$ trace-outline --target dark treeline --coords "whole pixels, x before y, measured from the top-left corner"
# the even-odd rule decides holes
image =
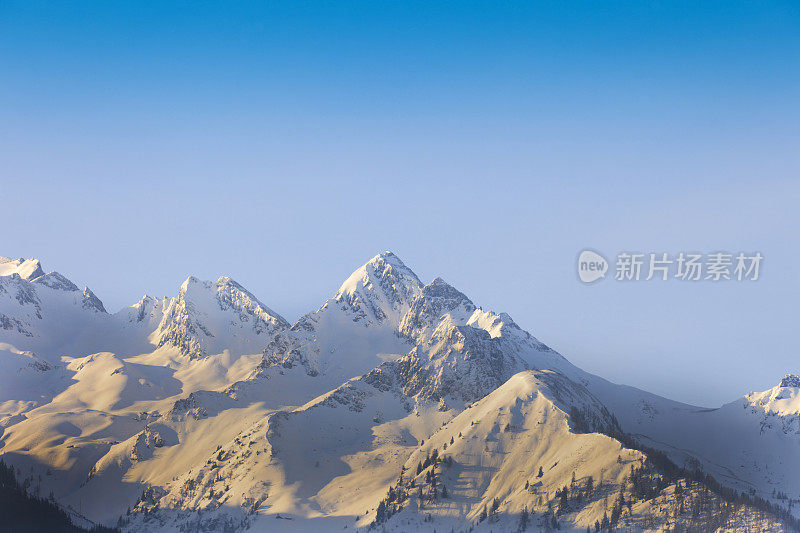
[[[626,447],[638,450],[647,455],[648,460],[664,478],[668,482],[678,482],[681,478],[701,484],[722,500],[737,506],[748,507],[756,509],[772,516],[781,522],[788,528],[800,532],[800,520],[793,516],[788,510],[754,494],[743,493],[719,483],[713,476],[699,469],[688,469],[680,467],[670,460],[666,454],[658,450],[643,445],[628,434],[614,432],[608,435],[623,443]]]
[[[712,476],[699,469],[689,469],[678,466],[663,452],[643,445],[630,435],[623,433],[614,418],[604,426],[574,407],[571,413],[572,429],[581,432],[601,432],[621,442],[625,447],[642,452],[646,457],[638,466],[632,465],[629,477],[631,488],[630,496],[626,498],[622,489],[611,507],[611,515],[604,514],[602,522],[598,520],[588,531],[603,532],[616,530],[623,517],[625,507],[630,515],[634,502],[652,500],[669,486],[675,483],[679,507],[675,509],[675,530],[704,531],[725,528],[738,511],[767,515],[780,522],[788,529],[800,532],[800,521],[786,509],[754,494],[742,493],[720,483]],[[416,495],[420,511],[430,502],[449,498],[449,491],[440,478],[441,469],[452,467],[454,462],[452,456],[441,456],[436,449],[408,473],[403,466],[396,485],[390,486],[386,497],[378,505],[375,519],[370,526],[370,530],[385,522],[404,507]],[[556,491],[554,500],[548,501],[548,510],[540,517],[547,528],[560,529],[559,517],[590,501],[596,486],[591,476],[577,485],[574,472],[571,485]],[[489,510],[485,505],[477,521],[482,522],[499,511],[499,500],[495,499]],[[533,518],[533,512],[526,507],[520,517],[520,530],[524,530]],[[701,489],[697,499],[686,499],[684,495],[689,485]],[[654,516],[645,519],[654,522],[647,527],[655,527]],[[712,505],[712,495],[718,498],[716,506]],[[418,482],[416,478],[424,473],[425,477]],[[540,465],[538,479],[544,474]],[[529,488],[531,482],[525,482],[525,490]]]
[[[91,531],[74,525],[68,513],[53,501],[30,495],[17,480],[13,468],[0,460],[0,515],[2,521],[0,527],[1,531],[12,531],[16,533],[38,533],[42,532],[65,533],[86,533],[90,531],[98,533],[113,533],[118,530],[96,525]]]

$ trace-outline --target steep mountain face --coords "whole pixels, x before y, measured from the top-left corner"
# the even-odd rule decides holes
[[[285,319],[267,307],[240,285],[228,277],[222,277],[215,282],[202,281],[190,276],[181,286],[178,297],[157,302],[146,297],[135,306],[131,319],[152,324],[154,317],[160,316],[160,321],[149,337],[152,344],[159,348],[166,346],[177,348],[181,354],[194,358],[229,350],[234,350],[241,353],[259,353],[270,339],[290,326]]]
[[[81,291],[74,283],[55,271],[45,274],[39,260],[12,260],[0,257],[0,332],[2,340],[21,350],[34,351],[45,359],[56,360],[59,355],[66,353],[86,353],[90,339],[98,334],[98,326],[109,318],[102,303],[87,286]]]
[[[437,325],[440,319],[445,315],[450,315],[456,322],[465,323],[477,308],[466,296],[438,277],[421,289],[412,301],[410,307],[400,320],[398,328],[400,333],[405,336],[420,341],[432,334],[431,328]]]
[[[631,502],[624,514],[631,528],[659,529],[684,506],[684,492],[697,499],[696,516],[720,520],[720,501],[710,508],[702,486],[691,480],[666,479],[645,452],[626,448],[619,439],[661,450],[680,466],[700,467],[730,487],[756,493],[782,506],[800,493],[796,457],[798,442],[798,378],[788,375],[778,387],[713,410],[684,405],[586,373],[519,327],[507,314],[483,310],[439,277],[425,285],[396,255],[385,251],[358,268],[322,306],[291,325],[229,277],[212,282],[188,278],[174,298],[145,298],[110,316],[95,295],[54,272],[45,274],[36,260],[0,260],[0,328],[0,365],[6,373],[0,375],[0,454],[64,503],[110,525],[123,515],[122,527],[131,531],[186,530],[294,530],[301,525],[321,530],[376,522],[391,530],[510,529],[527,508],[538,527],[551,527],[553,521],[584,529],[612,512],[613,499],[620,491]],[[776,525],[767,518],[759,522],[741,505],[735,528],[769,528]],[[568,485],[571,497],[563,511],[557,489]],[[429,461],[435,450],[448,460]],[[481,520],[484,506],[495,511]],[[415,468],[428,459],[424,472]]]
[[[0,256],[0,276],[9,276],[16,273],[22,278],[29,281],[42,276],[45,274],[38,259],[13,259]]]
[[[500,315],[478,308],[464,295],[439,278],[422,288],[398,327],[400,334],[408,337],[416,345],[409,353],[392,364],[391,368],[406,395],[420,396],[428,400],[439,400],[468,402],[481,398],[499,386],[517,372],[537,366],[557,354],[518,327],[507,315]]]
[[[778,386],[760,393],[753,392],[745,396],[742,402],[751,415],[762,418],[761,426],[765,430],[779,430],[787,435],[796,435],[800,440],[800,377],[789,373],[781,381]]]
[[[484,330],[467,326],[457,326],[445,318],[434,332],[427,347],[418,345],[407,355],[392,364],[392,370],[406,393],[410,395],[419,395],[429,400],[452,398],[464,402],[473,401],[489,393],[516,372],[529,367],[527,363],[515,354],[505,352],[501,342],[493,338]]]
[[[285,368],[301,366],[308,375],[326,377],[327,391],[349,378],[363,374],[384,361],[406,353],[414,346],[409,340],[398,334],[398,325],[411,306],[414,298],[421,290],[422,284],[414,273],[396,256],[389,251],[374,257],[348,277],[332,298],[316,311],[303,316],[287,331],[277,334],[264,351],[265,366],[279,365]]]
[[[393,325],[398,323],[401,317],[406,311],[412,299],[420,291],[421,283],[415,274],[396,256],[391,252],[385,252],[376,256],[352,274],[342,285],[331,301],[340,305],[341,309],[353,315],[353,322],[360,322],[364,325],[389,323]]]

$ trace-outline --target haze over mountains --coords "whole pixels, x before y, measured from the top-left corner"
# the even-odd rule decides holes
[[[483,309],[439,277],[426,284],[394,254],[385,251],[358,268],[322,306],[291,324],[230,277],[206,282],[189,276],[173,298],[148,297],[112,315],[89,288],[81,289],[56,272],[46,273],[38,259],[0,259],[0,459],[15,467],[32,492],[47,495],[85,519],[130,531],[253,530],[315,531],[378,527],[394,530],[574,529],[610,525],[653,530],[714,524],[730,530],[794,528],[800,489],[800,378],[788,375],[767,392],[751,393],[714,410],[676,402],[584,372],[517,325],[509,315]]]

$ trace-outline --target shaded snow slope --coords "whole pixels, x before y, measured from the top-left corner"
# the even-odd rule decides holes
[[[750,395],[718,409],[705,409],[676,402],[584,372],[517,325],[508,315],[483,309],[439,277],[425,285],[396,255],[385,251],[358,268],[321,307],[290,324],[229,277],[205,282],[190,276],[173,298],[145,298],[110,316],[98,298],[57,273],[45,274],[38,260],[0,260],[0,454],[62,502],[110,525],[132,508],[124,527],[142,531],[212,528],[270,530],[303,527],[326,529],[376,520],[378,506],[405,467],[406,474],[435,449],[450,456],[454,465],[438,472],[453,501],[428,501],[443,530],[473,527],[484,506],[499,500],[498,516],[515,516],[527,506],[536,508],[537,520],[544,520],[558,487],[575,472],[578,485],[601,475],[611,489],[622,485],[621,474],[643,458],[602,433],[626,432],[648,446],[664,450],[679,466],[700,467],[736,490],[752,491],[783,505],[800,496],[798,461],[799,379],[788,375],[776,389]],[[584,529],[602,515],[599,498],[561,514],[559,520]],[[660,504],[639,502],[632,524],[651,512],[674,512],[678,488],[665,486]],[[407,504],[385,525],[422,527],[426,512]],[[539,483],[533,504],[525,483]],[[416,488],[433,486],[414,472]]]
[[[0,341],[7,343],[20,350],[32,351],[41,357],[53,361],[62,353],[88,353],[94,339],[108,334],[108,330],[103,330],[101,325],[107,322],[109,318],[102,303],[88,287],[81,290],[73,283],[55,271],[44,274],[38,260],[0,263],[0,284]]]
[[[729,526],[726,530],[782,531],[782,526],[773,519],[762,517],[752,509],[723,516],[720,498],[707,492],[703,487],[683,480],[666,481],[644,453],[626,448],[614,438],[598,432],[618,431],[615,419],[589,391],[560,374],[547,371],[528,371],[515,375],[502,386],[448,422],[410,456],[383,501],[359,520],[360,525],[374,524],[386,531],[427,531],[470,530],[483,531],[548,530],[557,529],[585,531],[612,520],[615,528],[630,530],[669,530],[678,523],[693,530],[712,529],[715,521]]]
[[[165,346],[177,348],[182,354],[195,358],[228,350],[240,353],[258,353],[275,334],[289,327],[285,319],[267,307],[240,285],[228,277],[222,277],[215,282],[202,281],[190,276],[181,286],[178,297],[156,302],[143,300],[130,312],[137,321],[151,323],[155,313],[160,314],[160,320],[156,328],[149,336],[149,340],[158,348]]]

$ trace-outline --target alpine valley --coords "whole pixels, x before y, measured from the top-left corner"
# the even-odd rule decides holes
[[[795,531],[800,520],[800,378],[789,374],[768,391],[750,393],[715,410],[687,405],[587,373],[519,327],[507,314],[485,310],[439,277],[425,284],[394,254],[385,251],[358,268],[322,306],[291,324],[230,277],[207,282],[189,276],[174,297],[149,297],[111,315],[90,288],[81,289],[58,272],[46,272],[39,260],[0,258],[0,457],[29,497],[45,499],[62,509],[77,527],[109,526],[126,532],[255,531],[602,531]]]

